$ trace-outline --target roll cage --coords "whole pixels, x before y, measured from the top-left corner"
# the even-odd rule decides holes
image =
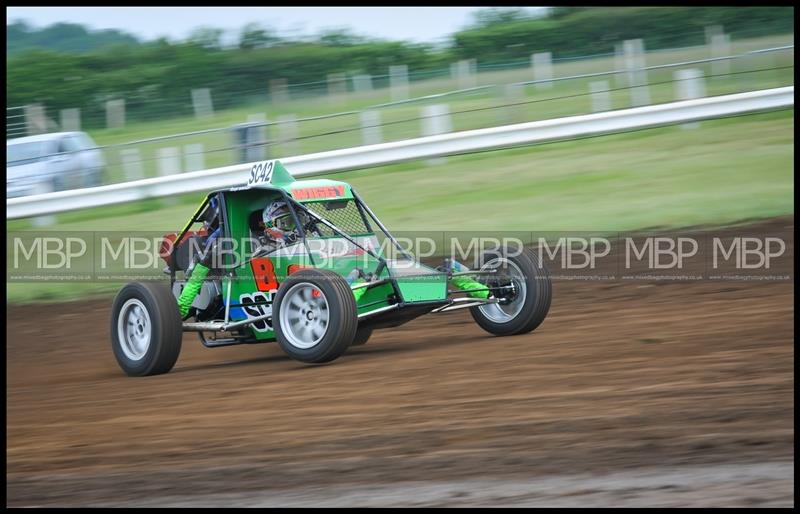
[[[385,258],[368,247],[362,245],[350,235],[330,221],[324,218],[290,196],[284,189],[276,187],[259,186],[258,189],[278,193],[287,204],[313,266],[314,259],[307,242],[307,233],[312,224],[321,223],[338,235],[376,259],[379,263],[374,276],[379,277],[383,270],[388,268],[388,264]],[[244,188],[229,189],[211,192],[196,210],[189,221],[180,232],[174,241],[170,251],[171,262],[175,263],[175,252],[184,240],[194,224],[200,222],[207,222],[210,229],[220,228],[222,238],[229,238],[231,234],[225,195],[246,189]],[[354,201],[363,222],[371,234],[375,234],[370,219],[390,241],[395,248],[409,260],[416,262],[415,258],[405,250],[355,191],[351,189]],[[171,287],[175,283],[177,270],[174,264],[169,266]],[[303,212],[310,221],[302,224],[297,212]],[[362,287],[377,285],[385,282],[381,280],[362,285]],[[223,261],[223,269],[227,262]]]

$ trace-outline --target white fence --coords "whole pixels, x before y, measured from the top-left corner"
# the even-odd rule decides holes
[[[300,177],[380,166],[401,162],[582,136],[615,132],[793,106],[794,102],[794,86],[675,102],[649,106],[445,134],[290,157],[281,160],[295,177]],[[56,192],[7,200],[7,219],[16,219],[134,201],[143,199],[224,188],[245,183],[252,163],[224,167],[85,189]]]

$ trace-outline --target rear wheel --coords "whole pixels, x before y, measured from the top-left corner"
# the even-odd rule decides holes
[[[162,374],[171,370],[178,358],[182,342],[182,323],[176,300],[168,287],[164,284],[134,282],[126,285],[118,294],[112,305],[111,330],[113,352],[118,363],[124,372],[130,376],[144,376]]]
[[[355,338],[358,323],[356,303],[351,288],[342,277],[330,271],[317,269],[304,269],[293,274],[280,286],[274,302],[277,321],[274,325],[277,340],[282,349],[290,356],[299,361],[309,363],[322,363],[334,360],[345,352]]]
[[[369,327],[360,327],[357,331],[354,339],[350,346],[360,346],[366,344],[372,335],[373,329]]]
[[[495,270],[493,274],[480,277],[492,291],[494,297],[500,299],[499,303],[483,305],[469,309],[478,325],[488,332],[497,335],[514,335],[530,332],[539,326],[544,320],[551,304],[552,288],[549,274],[537,255],[531,249],[511,247],[488,252],[483,257],[481,271]]]

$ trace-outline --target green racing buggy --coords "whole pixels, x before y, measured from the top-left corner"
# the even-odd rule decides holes
[[[418,262],[384,226],[348,183],[325,179],[295,180],[278,160],[253,164],[247,185],[209,193],[181,232],[164,235],[160,253],[171,282],[142,281],[125,284],[113,302],[110,329],[114,355],[123,371],[132,377],[168,373],[179,357],[184,332],[196,332],[203,346],[215,347],[276,341],[290,357],[305,363],[325,363],[340,357],[349,347],[365,344],[374,330],[396,327],[425,314],[468,308],[479,327],[497,336],[522,334],[534,330],[545,319],[552,300],[549,274],[534,251],[523,246],[508,245],[483,252],[478,269],[471,270],[450,257],[436,268]],[[281,203],[293,237],[282,240],[263,235],[275,229],[263,214],[269,204]]]

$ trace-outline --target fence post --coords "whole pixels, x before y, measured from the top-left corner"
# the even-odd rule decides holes
[[[279,135],[279,139],[281,143],[284,156],[298,155],[300,153],[297,139],[298,135],[298,125],[296,115],[292,114],[278,116],[277,124]]]
[[[630,85],[627,82],[627,75],[625,71],[626,67],[624,51],[624,43],[615,43],[614,60],[614,71],[618,71],[618,73],[614,73],[614,82],[616,87],[625,87]]]
[[[373,90],[372,81],[371,75],[365,74],[361,74],[353,76],[353,88],[355,93],[368,93]]]
[[[531,58],[534,78],[535,81],[546,81],[544,82],[537,82],[535,85],[537,89],[548,89],[552,88],[552,82],[550,81],[553,77],[552,64],[552,56],[551,52],[534,53]]]
[[[122,165],[125,181],[132,181],[144,178],[144,175],[142,161],[139,149],[134,148],[120,150],[120,158]]]
[[[44,107],[40,104],[29,104],[25,106],[25,114],[26,126],[28,135],[33,135],[45,133],[47,130],[47,122]]]
[[[80,108],[71,108],[69,109],[62,109],[60,112],[60,123],[62,131],[81,131],[80,114]]]
[[[609,89],[609,81],[592,81],[589,85],[591,95],[592,107],[592,112],[599,112],[611,110],[611,105]]]
[[[158,168],[159,176],[166,176],[181,173],[181,165],[180,152],[178,147],[165,147],[163,148],[159,148],[157,153],[158,159]]]
[[[477,77],[473,72],[473,63],[474,59],[468,60],[461,60],[455,63],[455,67],[451,67],[451,71],[455,69],[456,75],[458,89],[467,89],[475,86]]]
[[[717,31],[712,31],[710,39],[710,52],[712,58],[717,58],[730,56],[731,52],[731,48],[729,35],[722,32],[721,26]],[[726,75],[730,73],[730,59],[712,61],[711,71],[714,76]]]
[[[118,99],[116,100],[108,100],[106,103],[106,120],[107,128],[122,128],[125,124],[125,99]]]
[[[359,113],[362,136],[362,143],[365,145],[378,144],[382,142],[382,130],[380,118],[380,112],[376,110],[366,110]]]
[[[676,71],[674,75],[676,87],[676,95],[678,100],[687,100],[705,97],[705,89],[703,73],[700,69],[682,69]],[[699,127],[699,122],[686,123],[681,125],[681,129],[695,129]]]
[[[280,103],[287,102],[289,99],[287,79],[283,78],[279,78],[277,79],[273,79],[269,81],[269,85],[271,100],[274,103]]]
[[[269,152],[268,130],[267,125],[268,121],[265,113],[248,114],[247,123],[259,124],[259,126],[253,128],[256,136],[255,144],[248,146],[246,152],[249,162],[265,159]]]
[[[204,145],[201,143],[194,143],[192,144],[188,144],[183,146],[184,154],[184,171],[196,171],[205,170],[204,157]]]
[[[423,107],[422,116],[422,131],[424,136],[428,136],[452,132],[452,123],[449,112],[449,107],[445,104],[437,104]],[[444,164],[446,161],[445,157],[438,157],[426,160],[429,165]]]
[[[398,65],[389,67],[390,79],[390,92],[392,101],[397,101],[409,99],[409,92],[408,69],[407,65]]]
[[[646,105],[650,105],[650,98],[647,79],[647,73],[642,69],[645,67],[644,48],[642,39],[624,40],[624,47],[625,67],[627,71],[628,80],[628,87],[630,87],[631,105],[634,107]]]
[[[181,173],[181,159],[179,147],[164,147],[157,150],[158,176],[166,176]],[[162,202],[166,205],[177,205],[177,200],[176,196],[168,196],[163,198]]]
[[[196,119],[197,118],[207,118],[212,116],[214,112],[210,90],[209,88],[191,89],[192,102]]]
[[[712,25],[706,26],[704,30],[705,34],[706,44],[710,46],[713,36],[718,35],[723,33],[723,27],[717,23],[716,25]]]
[[[328,74],[327,78],[328,88],[328,94],[329,100],[333,103],[340,103],[344,100],[344,96],[347,92],[346,75],[343,73],[334,73],[332,74]]]

